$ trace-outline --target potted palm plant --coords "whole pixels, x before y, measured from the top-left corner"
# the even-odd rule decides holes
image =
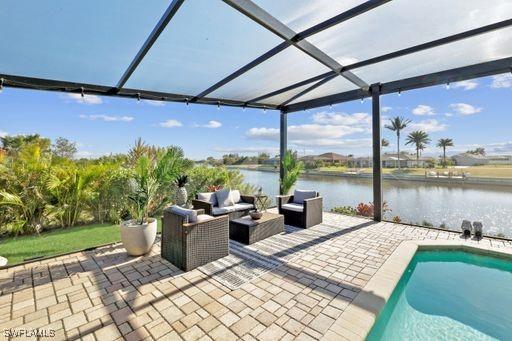
[[[171,148],[164,151],[161,151],[152,156],[148,154],[140,156],[136,161],[131,182],[131,192],[129,196],[131,204],[131,213],[132,219],[121,223],[120,228],[122,242],[128,253],[133,256],[138,256],[148,253],[151,249],[155,240],[157,231],[157,220],[149,215],[162,209],[166,203],[164,194],[172,184],[183,169],[184,162],[183,155],[180,149],[175,148]]]

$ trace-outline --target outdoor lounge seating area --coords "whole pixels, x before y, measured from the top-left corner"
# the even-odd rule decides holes
[[[213,339],[232,340],[254,338],[260,340],[296,339],[363,340],[357,320],[345,321],[342,316],[372,276],[404,240],[425,240],[460,241],[469,245],[485,245],[497,249],[512,248],[510,241],[485,238],[479,241],[463,238],[457,233],[383,222],[379,223],[365,219],[325,213],[323,224],[308,229],[286,228],[286,232],[246,247],[230,240],[231,254],[220,260],[187,272],[182,271],[160,256],[161,240],[157,241],[150,254],[136,258],[129,257],[120,244],[48,259],[0,271],[0,320],[3,328],[37,328],[54,330],[56,340],[93,337],[99,340],[133,339],[199,339],[207,335]],[[374,308],[359,306],[362,315],[371,317]]]
[[[255,200],[254,196],[248,195],[241,195],[238,190],[221,189],[221,190],[214,192],[198,193],[197,198],[191,202],[195,209],[203,209],[205,213],[214,216],[218,216],[228,214],[231,221],[232,220],[247,215],[251,210],[255,209]]]

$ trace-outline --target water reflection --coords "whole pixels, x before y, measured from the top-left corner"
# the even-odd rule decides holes
[[[436,226],[444,225],[446,228],[458,230],[463,219],[482,221],[487,234],[503,234],[512,238],[512,224],[510,220],[512,213],[512,186],[435,183],[429,183],[414,181],[392,180],[383,180],[384,199],[392,211],[385,217],[390,219],[394,216],[399,216],[403,222],[421,224],[427,223]],[[297,187],[318,190],[324,198],[324,209],[329,210],[336,206],[355,206],[361,202],[372,202],[372,180],[368,178],[350,178],[316,175],[308,175],[301,178],[298,182]],[[264,191],[273,197],[278,194],[278,173],[247,170],[241,170],[247,182],[263,187]]]

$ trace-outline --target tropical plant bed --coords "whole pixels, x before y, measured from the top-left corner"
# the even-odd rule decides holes
[[[8,259],[8,265],[16,264],[31,259],[43,257],[53,256],[86,249],[117,242],[121,240],[119,228],[118,224],[94,224],[92,225],[78,226],[70,228],[60,229],[54,230],[37,235],[13,237],[0,240],[0,256],[4,257]],[[157,218],[158,226],[158,232],[161,232],[161,221]]]

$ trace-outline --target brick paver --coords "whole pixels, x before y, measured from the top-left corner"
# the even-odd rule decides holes
[[[128,257],[121,245],[116,245],[54,258],[0,271],[0,324],[2,328],[38,328],[55,330],[56,339],[75,338],[105,340],[124,338],[130,340],[154,339],[215,340],[279,340],[350,339],[358,332],[343,329],[334,324],[361,289],[402,241],[430,239],[460,240],[458,233],[387,223],[375,223],[364,219],[324,213],[324,223],[311,229],[335,228],[335,232],[317,240],[309,240],[301,250],[300,257],[291,257],[279,266],[233,290],[198,270],[184,273],[160,257],[159,242],[148,256],[134,258]],[[512,242],[485,238],[479,242],[496,247],[512,247]]]

